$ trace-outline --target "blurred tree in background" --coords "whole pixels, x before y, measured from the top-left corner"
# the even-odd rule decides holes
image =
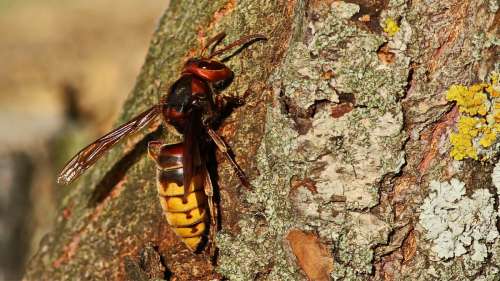
[[[140,1],[126,0],[117,2],[92,0],[60,1],[44,0],[12,1],[0,0],[0,7],[0,96],[0,280],[17,280],[21,278],[25,263],[37,248],[40,240],[54,224],[57,198],[60,193],[55,185],[55,173],[75,150],[110,128],[120,108],[122,102],[133,87],[158,18],[169,3],[164,0]]]

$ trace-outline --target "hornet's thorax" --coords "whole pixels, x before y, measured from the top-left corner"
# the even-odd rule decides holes
[[[184,134],[187,125],[187,120],[191,120],[194,118],[200,118],[204,125],[210,125],[209,123],[218,117],[218,111],[215,105],[215,96],[232,82],[234,75],[232,71],[222,63],[212,60],[198,58],[194,58],[187,61],[184,67],[180,78],[171,86],[165,100],[162,111],[163,116],[166,122],[174,126],[180,134]]]

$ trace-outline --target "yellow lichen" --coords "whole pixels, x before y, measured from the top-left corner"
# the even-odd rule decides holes
[[[477,160],[478,158],[477,152],[473,145],[472,141],[479,133],[479,127],[480,121],[478,118],[474,118],[463,116],[461,116],[457,124],[458,132],[450,134],[450,141],[453,146],[451,151],[451,155],[454,159],[458,160],[462,160],[466,157],[472,158]]]
[[[496,135],[497,133],[493,128],[489,127],[484,127],[482,131],[483,135],[483,136],[480,141],[479,144],[486,148],[492,145],[496,140]]]
[[[388,35],[388,36],[392,37],[398,32],[400,28],[395,20],[389,17],[384,21],[384,33],[385,31]]]
[[[486,91],[491,97],[496,98],[500,97],[500,86],[499,82],[500,78],[500,73],[493,72],[491,76],[491,82],[486,89]]]
[[[492,114],[491,115],[495,123],[500,123],[500,101],[495,101]]]
[[[486,149],[492,146],[497,140],[497,136],[500,132],[500,105],[499,74],[493,72],[490,76],[490,83],[479,83],[468,87],[460,85],[454,85],[450,87],[446,94],[447,101],[456,101],[460,113],[460,117],[457,123],[457,127],[458,131],[450,134],[450,142],[452,146],[450,153],[455,160],[462,160],[465,158],[479,159],[478,152],[479,146]],[[485,150],[481,150],[483,160],[490,156],[484,155]]]
[[[483,92],[483,88],[481,84],[477,84],[472,86],[468,88],[463,86],[457,85],[451,86],[446,95],[446,98],[451,101],[456,101],[460,112],[464,112],[472,116],[478,114],[482,116],[486,115],[488,109],[486,101],[487,101],[487,96]]]

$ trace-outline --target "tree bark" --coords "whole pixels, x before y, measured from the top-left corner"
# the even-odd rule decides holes
[[[489,281],[499,269],[500,246],[497,240],[465,235],[455,239],[472,239],[488,252],[483,260],[471,258],[478,252],[472,248],[446,258],[438,249],[442,243],[428,234],[425,204],[433,204],[429,192],[446,197],[433,189],[437,182],[445,183],[454,178],[465,184],[465,191],[457,199],[477,202],[471,194],[481,188],[489,191],[484,207],[498,208],[498,196],[490,178],[496,152],[487,161],[455,160],[449,156],[449,134],[454,131],[459,112],[452,103],[445,100],[445,92],[454,84],[468,85],[486,79],[498,58],[498,2],[471,0],[417,1],[317,1],[238,1],[173,1],[160,21],[136,86],[123,108],[119,124],[156,103],[167,87],[178,77],[184,61],[196,54],[201,41],[222,31],[228,34],[227,43],[249,33],[267,34],[269,41],[256,43],[229,59],[226,64],[235,72],[235,80],[223,93],[245,97],[245,104],[234,110],[218,130],[234,151],[236,158],[251,180],[252,190],[244,190],[228,164],[219,156],[217,165],[222,229],[217,235],[218,257],[214,267],[206,254],[191,254],[175,236],[164,219],[156,194],[154,165],[145,155],[147,141],[160,137],[172,142],[179,139],[172,129],[153,126],[114,148],[76,185],[66,191],[56,227],[42,242],[25,275],[25,280],[208,280],[227,278],[231,280],[475,280],[482,277]],[[497,212],[490,212],[490,223],[483,230],[495,233]],[[474,229],[475,224],[465,224],[466,228]]]

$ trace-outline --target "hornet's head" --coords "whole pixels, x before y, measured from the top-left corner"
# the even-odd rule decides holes
[[[183,73],[190,73],[213,85],[216,90],[220,91],[226,88],[233,81],[234,75],[232,71],[226,66],[224,64],[214,60],[198,58],[191,58],[185,63]]]

